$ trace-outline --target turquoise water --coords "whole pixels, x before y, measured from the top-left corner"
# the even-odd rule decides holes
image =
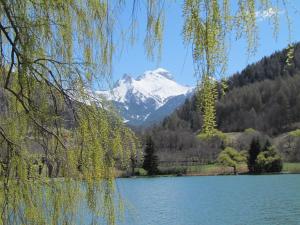
[[[199,177],[167,177],[151,178],[117,179],[117,186],[119,191],[124,198],[126,211],[124,220],[119,222],[118,225],[300,225],[300,175],[265,175],[261,176],[221,176]]]

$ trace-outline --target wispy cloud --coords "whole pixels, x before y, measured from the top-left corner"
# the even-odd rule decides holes
[[[257,20],[260,21],[276,16],[277,16],[284,13],[284,11],[277,8],[269,7],[271,8],[269,8],[265,10],[260,10],[255,12]]]

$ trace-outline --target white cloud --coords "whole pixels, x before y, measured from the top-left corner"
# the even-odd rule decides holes
[[[277,15],[282,14],[285,12],[282,10],[280,10],[276,8],[271,7],[265,10],[263,10],[257,11],[255,12],[257,20],[261,21]]]

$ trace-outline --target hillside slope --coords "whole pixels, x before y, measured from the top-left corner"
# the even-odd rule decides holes
[[[269,134],[274,135],[294,128],[293,124],[300,121],[300,116],[299,112],[300,108],[300,43],[295,46],[295,53],[294,62],[291,67],[286,67],[285,58],[285,50],[275,53],[269,57],[265,57],[260,61],[254,64],[250,65],[240,73],[235,74],[228,79],[229,89],[224,97],[219,98],[217,105],[217,124],[219,129],[226,132],[241,131],[247,128],[251,127]],[[182,127],[193,132],[201,129],[201,112],[197,112],[196,101],[195,97],[193,97],[171,115],[164,120],[160,126],[166,129],[173,127]]]
[[[286,54],[286,50],[275,53],[269,57],[265,57],[260,61],[254,64],[250,65],[243,71],[234,75],[228,79],[229,88],[225,96],[218,99],[217,106],[217,123],[218,129],[226,133],[235,132],[243,132],[248,128],[252,128],[258,131],[261,136],[276,137],[295,129],[299,128],[300,114],[300,44],[296,44],[294,57],[292,66],[287,67],[285,62]],[[220,149],[222,143],[218,142],[206,143],[202,143],[197,136],[201,129],[202,123],[202,115],[197,109],[195,96],[185,101],[186,102],[174,112],[160,123],[145,131],[144,135],[152,135],[158,150],[163,160],[177,160],[185,158],[189,158],[189,160],[205,160],[208,162],[215,159]],[[280,148],[283,144],[277,144]],[[300,151],[299,148],[294,151]]]

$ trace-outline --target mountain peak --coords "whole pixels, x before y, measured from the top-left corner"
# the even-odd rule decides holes
[[[162,68],[158,68],[154,70],[151,70],[145,71],[143,75],[140,76],[135,80],[139,80],[138,81],[146,78],[149,77],[157,76],[158,77],[163,77],[170,80],[173,80],[173,78],[170,72],[169,71]]]
[[[159,109],[160,116],[166,115],[171,109],[175,109],[178,105],[183,103],[183,100],[189,96],[192,92],[194,88],[178,84],[175,80],[173,80],[170,72],[162,68],[158,68],[154,70],[145,71],[142,76],[139,76],[136,80],[127,74],[124,74],[122,78],[116,84],[111,91],[97,91],[98,94],[106,96],[107,100],[112,100],[119,110],[124,119],[130,124],[141,123],[145,121],[149,118],[153,119],[155,112]],[[160,109],[164,107],[166,105],[165,109]]]
[[[122,80],[124,80],[126,82],[131,82],[132,81],[132,77],[128,74],[126,73],[122,76]]]
[[[162,68],[158,68],[152,72],[155,73],[159,74],[164,77],[168,79],[173,80],[173,77],[169,71]]]
[[[113,87],[114,88],[116,88],[122,85],[123,84],[130,85],[133,81],[133,79],[129,74],[125,73],[124,74],[121,79],[116,82]]]

